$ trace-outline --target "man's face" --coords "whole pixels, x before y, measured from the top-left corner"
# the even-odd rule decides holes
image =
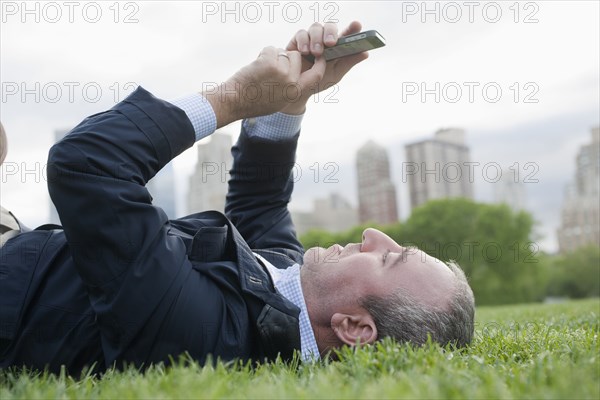
[[[389,237],[378,230],[369,228],[364,231],[362,243],[350,244],[346,246],[334,245],[326,249],[317,247],[311,248],[305,253],[302,271],[302,280],[316,289],[318,296],[326,298],[333,303],[337,303],[336,308],[347,306],[356,306],[357,301],[367,295],[382,297],[389,295],[401,288],[418,300],[428,305],[443,307],[447,304],[449,297],[453,290],[455,279],[454,275],[446,265],[437,259],[417,249],[402,247]]]

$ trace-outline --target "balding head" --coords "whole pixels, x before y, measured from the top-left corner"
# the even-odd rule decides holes
[[[463,272],[453,263],[447,264],[415,248],[403,247],[381,231],[369,228],[364,231],[362,242],[344,246],[334,245],[326,249],[317,247],[307,250],[301,272],[301,281],[308,312],[321,353],[343,344],[372,343],[376,340],[389,336],[400,342],[423,344],[429,335],[443,345],[451,343],[461,346],[470,342],[473,331],[474,298]]]
[[[416,296],[408,290],[401,288],[391,295],[384,297],[371,296],[361,299],[361,303],[373,317],[377,324],[380,337],[391,337],[402,343],[407,342],[420,345],[424,344],[430,336],[433,341],[442,345],[451,344],[461,348],[471,342],[474,332],[474,295],[463,272],[455,262],[449,262],[446,266],[454,276],[453,287],[445,303],[434,304],[423,301],[423,296]]]

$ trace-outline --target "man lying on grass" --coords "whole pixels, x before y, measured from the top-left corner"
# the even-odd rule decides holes
[[[160,100],[141,88],[110,110],[87,118],[51,149],[48,162],[49,191],[63,225],[63,230],[46,226],[30,232],[19,224],[19,232],[4,244],[1,257],[2,295],[0,346],[2,367],[16,365],[58,371],[63,364],[72,373],[95,363],[98,369],[126,363],[142,366],[175,358],[185,352],[203,364],[209,355],[218,359],[271,360],[278,356],[288,360],[297,349],[305,361],[332,355],[332,350],[344,345],[368,344],[389,335],[401,342],[424,343],[429,335],[434,341],[462,346],[470,342],[473,331],[474,298],[463,273],[455,264],[448,265],[419,251],[404,248],[378,230],[366,229],[361,243],[304,250],[297,239],[287,206],[293,190],[292,170],[304,107],[311,95],[340,81],[351,68],[368,57],[365,52],[325,63],[322,48],[336,43],[337,26],[314,24],[306,31],[298,31],[285,50],[267,46],[256,60],[241,69],[215,92],[194,95],[172,102]],[[145,184],[172,159],[217,128],[243,118],[241,136],[232,150],[234,159],[224,215],[213,210],[170,221],[160,208],[153,206]],[[359,32],[362,26],[354,21],[343,34]],[[299,92],[290,99],[291,85]]]

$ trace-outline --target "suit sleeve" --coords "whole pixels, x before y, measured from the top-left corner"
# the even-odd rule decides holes
[[[290,139],[275,141],[258,137],[249,137],[243,129],[236,145],[232,149],[233,163],[226,202],[225,213],[240,232],[251,248],[269,250],[284,253],[296,262],[301,263],[304,250],[297,238],[294,226],[288,208],[294,185],[295,154],[299,134]]]
[[[194,129],[183,111],[169,103],[158,99],[140,87],[126,99],[110,110],[87,118],[51,149],[48,162],[48,182],[50,194],[59,214],[77,270],[86,286],[101,326],[109,340],[123,343],[136,333],[183,271],[187,259],[185,247],[178,238],[168,235],[168,220],[165,212],[151,204],[151,196],[144,186],[164,165],[194,143]]]

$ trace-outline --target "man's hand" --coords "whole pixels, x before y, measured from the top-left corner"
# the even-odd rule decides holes
[[[293,50],[289,51],[272,47],[263,49],[256,60],[240,70],[220,86],[218,90],[203,94],[211,104],[217,118],[217,128],[239,119],[271,114],[280,111],[286,106],[299,100],[302,93],[308,92],[310,87],[314,87],[322,80],[326,69],[325,60],[322,58],[309,67],[303,66],[301,53]]]
[[[299,51],[302,56],[302,72],[308,71],[313,67],[313,63],[303,56],[311,55],[315,57],[315,64],[322,61],[322,57],[325,47],[330,47],[336,44],[338,39],[338,32],[336,24],[328,23],[323,24],[315,23],[307,30],[302,30],[298,31],[286,47],[287,51]],[[349,70],[357,64],[368,58],[368,52],[363,52],[354,55],[340,58],[327,62],[325,71],[322,78],[303,92],[300,98],[295,102],[289,104],[281,111],[290,114],[302,114],[305,110],[305,105],[311,96],[338,83]],[[357,21],[353,21],[340,35],[344,36],[360,32],[363,26]]]

